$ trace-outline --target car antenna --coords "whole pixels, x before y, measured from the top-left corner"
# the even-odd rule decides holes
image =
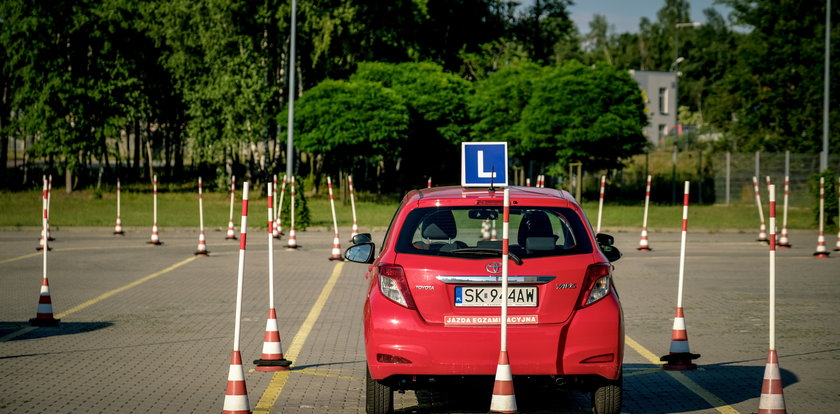
[[[495,192],[496,190],[494,187],[495,169],[495,165],[491,165],[490,184],[490,186],[488,190],[490,192]]]

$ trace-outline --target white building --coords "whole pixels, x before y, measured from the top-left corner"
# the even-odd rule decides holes
[[[648,125],[643,129],[643,133],[652,144],[657,147],[663,143],[664,139],[677,124],[677,74],[673,72],[641,71],[630,70],[630,74],[638,83],[643,91],[645,99],[645,112],[648,117]]]

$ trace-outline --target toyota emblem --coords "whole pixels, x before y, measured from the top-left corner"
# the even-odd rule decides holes
[[[501,273],[502,270],[502,266],[501,262],[492,262],[487,264],[485,268],[486,268],[487,272],[493,274],[497,273]]]

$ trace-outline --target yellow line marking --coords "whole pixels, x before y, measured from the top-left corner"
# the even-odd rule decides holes
[[[291,343],[288,350],[284,355],[287,359],[294,361],[300,352],[315,323],[319,317],[341,273],[344,262],[337,262],[330,277],[312,307],[307,317],[301,326]],[[254,412],[270,413],[275,404],[287,381],[291,371],[282,371],[274,374],[271,381],[254,409]]]
[[[144,277],[126,285],[110,291],[76,306],[64,312],[55,315],[55,319],[60,319],[106,299],[114,295],[134,287],[169,272],[198,258],[198,256],[194,256],[175,264],[167,268]],[[13,338],[24,334],[38,328],[34,327],[26,327],[0,338],[0,343],[7,341]]]
[[[139,285],[184,265],[198,258],[198,256],[192,256],[167,268],[144,277],[126,285],[110,291],[76,306],[62,313],[55,315],[56,319],[60,319],[99,302],[112,296]]]
[[[0,264],[11,262],[28,258],[40,255],[43,255],[43,252],[34,252],[36,253],[32,253],[20,256],[2,260],[0,260]]]
[[[723,414],[738,414],[740,413],[724,401],[699,385],[681,372],[677,371],[664,371],[673,378],[685,387],[703,399],[719,412]],[[625,343],[647,360],[653,364],[658,365],[662,364],[657,356],[640,344],[628,336],[625,336]]]
[[[355,377],[342,375],[332,374],[320,372],[308,369],[303,369],[301,370],[296,370],[288,371],[289,374],[302,374],[332,378],[342,379],[354,381],[362,381],[362,378]],[[257,372],[254,368],[249,370],[250,373]]]

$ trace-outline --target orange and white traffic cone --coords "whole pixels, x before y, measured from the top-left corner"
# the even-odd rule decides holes
[[[54,318],[53,314],[50,291],[48,279],[45,276],[42,280],[42,285],[40,291],[39,302],[36,317],[29,320],[30,324],[33,326],[58,326],[60,321],[60,320]]]
[[[636,249],[639,251],[650,251],[652,250],[649,245],[647,228],[643,226],[641,233],[641,237],[639,245],[640,246]]]
[[[661,357],[660,360],[666,362],[662,369],[669,370],[692,370],[698,367],[691,361],[700,357],[700,354],[692,354],[690,350],[684,316],[683,307],[677,307],[672,332],[672,337],[669,354]]]
[[[275,309],[270,308],[266,324],[266,329],[261,357],[262,358],[254,361],[256,371],[270,372],[273,371],[288,371],[292,362],[284,358]]]
[[[834,249],[832,250],[836,251],[840,251],[840,231],[838,231],[838,234],[836,244]]]
[[[491,223],[489,219],[485,219],[482,223],[480,237],[483,240],[490,240],[491,235],[490,234],[490,229]]]
[[[241,358],[239,349],[232,352],[232,357],[230,365],[225,397],[224,399],[223,414],[249,414],[251,413],[247,390]]]
[[[768,353],[760,396],[758,414],[787,414],[786,410],[783,392],[783,386],[780,373],[776,351],[772,348]]]
[[[498,362],[494,385],[489,413],[517,413],[517,408],[512,374],[508,358],[507,351],[501,351]]]
[[[296,240],[295,223],[295,179],[292,175],[290,186],[291,184],[290,193],[291,198],[290,205],[290,217],[289,238],[287,242],[287,249],[296,249],[299,247]]]
[[[234,204],[235,194],[235,176],[231,176],[230,197],[230,210],[229,221],[225,239],[228,240],[237,240],[235,229],[235,225],[233,219]]]
[[[203,256],[207,256],[209,255],[209,251],[208,250],[207,251],[205,234],[203,230],[201,230],[199,234],[199,239],[197,249],[195,253],[193,254]]]

